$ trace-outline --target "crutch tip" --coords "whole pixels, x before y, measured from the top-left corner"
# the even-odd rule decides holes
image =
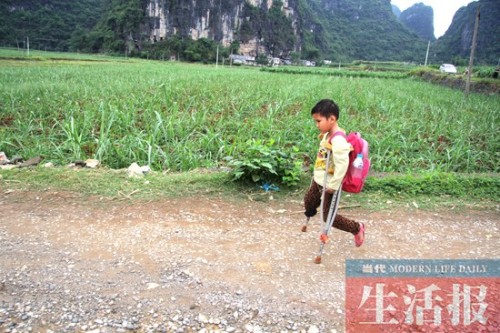
[[[321,256],[317,256],[314,261],[316,265],[317,264],[320,264],[322,259]]]
[[[307,226],[305,225],[303,225],[301,229],[302,232],[306,232],[307,230]]]

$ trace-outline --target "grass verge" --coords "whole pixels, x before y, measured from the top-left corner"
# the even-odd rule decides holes
[[[303,194],[310,182],[310,177],[304,174],[298,186],[267,192],[258,186],[231,182],[227,172],[205,170],[199,169],[182,173],[166,173],[152,172],[142,178],[129,178],[125,170],[48,168],[37,167],[29,169],[0,170],[0,187],[3,194],[18,190],[27,191],[63,191],[76,192],[85,196],[94,196],[117,200],[138,200],[149,201],[162,199],[201,196],[233,200],[251,200],[255,201],[282,200],[294,200],[301,202]],[[370,210],[396,209],[403,206],[419,209],[465,208],[480,209],[498,209],[500,201],[500,178],[495,174],[469,175],[446,173],[430,173],[426,174],[377,174],[369,177],[362,194],[352,194],[344,193],[342,202],[345,207],[360,207]]]

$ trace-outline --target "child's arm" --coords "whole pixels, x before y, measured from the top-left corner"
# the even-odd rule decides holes
[[[349,165],[349,161],[350,145],[343,136],[336,135],[332,140],[332,155],[334,170],[334,174],[329,180],[327,185],[327,189],[338,190],[341,186],[344,177],[347,171]]]

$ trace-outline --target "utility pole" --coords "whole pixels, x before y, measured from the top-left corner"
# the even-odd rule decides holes
[[[219,46],[217,43],[216,58],[216,68],[218,68],[218,64],[219,52]]]
[[[476,14],[475,23],[472,42],[471,51],[468,69],[467,74],[466,86],[465,91],[465,96],[467,97],[470,91],[470,83],[474,58],[475,51],[476,45],[477,33],[479,24],[480,16],[480,6],[479,4],[477,10]]]
[[[219,0],[219,11],[220,27],[222,27],[222,13],[221,4],[221,0]],[[216,61],[216,68],[218,68],[218,64],[219,50],[219,41],[217,44]],[[220,43],[223,43],[224,39],[222,34],[222,37],[220,41]]]
[[[29,37],[27,37],[27,56],[29,56]]]
[[[424,66],[427,66],[428,60],[429,51],[430,45],[430,41],[429,39],[428,43],[426,55],[425,59],[425,63]]]

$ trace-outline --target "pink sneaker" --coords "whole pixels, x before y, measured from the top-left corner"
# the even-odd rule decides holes
[[[363,223],[358,223],[360,224],[359,231],[355,236],[355,243],[356,247],[360,247],[363,244],[364,240],[365,227]]]

